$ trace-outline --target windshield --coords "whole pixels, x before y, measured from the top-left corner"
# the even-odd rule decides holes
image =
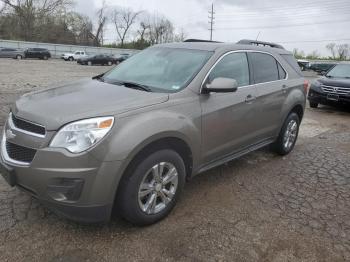
[[[149,87],[150,91],[155,92],[175,92],[184,88],[193,78],[199,71],[212,54],[211,52],[198,50],[181,49],[157,47],[158,48],[149,48],[129,58],[109,72],[103,77],[104,81],[112,83],[115,82],[131,82],[143,85]]]
[[[338,65],[337,65],[326,74],[327,77],[344,78],[350,78],[350,64],[340,64]]]

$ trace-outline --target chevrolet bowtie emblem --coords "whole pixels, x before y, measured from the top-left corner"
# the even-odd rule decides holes
[[[6,131],[6,132],[5,136],[6,134],[6,139],[12,139],[16,137],[16,135],[11,131],[13,130],[9,129],[7,130]]]

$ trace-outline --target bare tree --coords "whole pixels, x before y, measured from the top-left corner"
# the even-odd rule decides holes
[[[131,26],[135,24],[137,18],[141,12],[135,12],[131,9],[129,9],[115,8],[112,13],[112,20],[115,26],[116,31],[119,38],[121,47],[123,47],[126,39],[127,34],[128,34],[131,27]]]
[[[102,7],[97,11],[98,21],[96,33],[94,37],[94,45],[97,46],[103,45],[103,41],[104,37],[103,32],[104,34],[104,27],[107,21],[106,11],[107,5],[106,7],[106,2],[107,1],[103,0]]]
[[[349,53],[349,48],[350,48],[348,44],[340,44],[336,46],[338,54],[338,58],[341,60],[346,60],[347,57]]]
[[[21,37],[25,40],[33,40],[35,25],[38,21],[68,6],[72,2],[69,0],[0,0],[4,4],[4,8],[9,11],[14,13],[18,20],[18,24]]]
[[[336,59],[336,54],[337,56],[336,52],[337,54],[336,48],[336,44],[334,43],[330,43],[326,45],[326,48],[331,52],[333,60],[334,59]]]

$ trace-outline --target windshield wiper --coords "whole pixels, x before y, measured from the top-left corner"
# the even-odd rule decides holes
[[[141,84],[133,82],[127,81],[115,81],[111,83],[114,84],[122,85],[129,88],[136,89],[148,92],[152,92],[151,88],[146,85]]]
[[[100,74],[96,76],[92,77],[92,79],[102,81],[100,82],[104,82],[104,78],[102,77],[106,74],[104,73],[102,74]]]

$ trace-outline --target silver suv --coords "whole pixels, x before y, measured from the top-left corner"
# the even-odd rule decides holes
[[[308,83],[304,81],[297,63],[292,54],[281,47],[260,47],[257,42],[242,41],[242,44],[187,42],[158,45],[147,49],[135,55],[105,74],[66,85],[24,95],[13,105],[4,129],[1,145],[1,173],[11,186],[16,186],[27,192],[58,213],[74,220],[89,222],[99,222],[109,220],[113,210],[132,223],[139,225],[151,224],[163,218],[171,211],[179,197],[186,180],[197,174],[270,144],[275,151],[282,155],[288,154],[293,148],[297,138],[299,126],[303,116]]]

